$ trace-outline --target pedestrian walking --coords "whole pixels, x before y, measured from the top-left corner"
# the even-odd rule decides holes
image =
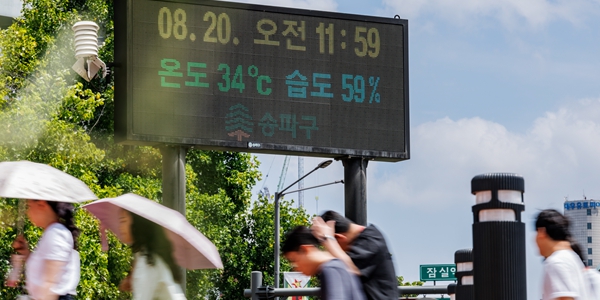
[[[585,271],[585,267],[581,260],[571,246],[571,235],[569,231],[569,219],[554,209],[548,209],[540,212],[537,217],[535,224],[537,233],[536,237],[536,241],[540,254],[545,258],[544,263],[543,289],[542,300],[591,300],[589,285],[586,279]]]
[[[166,299],[186,299],[181,289],[182,277],[172,255],[172,246],[170,242],[166,237],[163,228],[148,220],[125,210],[121,210],[119,217],[120,230],[122,241],[130,246],[134,255],[134,260],[131,273],[125,278],[125,282],[120,285],[123,287],[129,286],[135,300]]]
[[[74,223],[74,203],[97,199],[93,192],[80,180],[64,172],[47,165],[28,161],[0,162],[0,197],[7,198],[18,198],[21,204],[26,202],[26,214],[33,225],[42,228],[42,235],[32,252],[30,246],[24,236],[18,235],[12,245],[16,252],[11,259],[13,269],[7,281],[8,286],[16,287],[21,274],[22,263],[25,262],[25,284],[28,295],[21,295],[20,299],[26,298],[46,300],[68,300],[75,299],[76,291],[80,278],[80,260],[77,242],[79,230]],[[20,219],[18,224],[23,224]],[[17,228],[18,232],[23,229]]]
[[[75,299],[76,289],[80,279],[80,258],[77,249],[77,238],[80,230],[75,226],[73,219],[73,207],[71,203],[37,200],[27,200],[27,215],[34,226],[42,228],[43,232],[34,250],[30,252],[28,243],[22,235],[18,236],[13,243],[13,247],[18,254],[22,256],[26,263],[26,288],[31,299],[67,300]],[[6,282],[12,286],[16,286],[16,282]]]
[[[102,227],[108,228],[123,242],[130,246],[134,254],[134,259],[131,274],[120,284],[120,289],[131,290],[135,300],[173,299],[186,299],[179,284],[184,284],[181,271],[178,266],[189,269],[222,268],[222,263],[217,249],[206,237],[190,224],[182,214],[149,199],[131,193],[114,198],[102,199],[83,206],[100,220]],[[106,233],[101,232],[101,237]]]
[[[343,261],[353,273],[359,275],[368,300],[397,300],[399,296],[398,284],[390,252],[383,234],[373,225],[365,226],[359,225],[333,211],[327,211],[320,217],[314,218],[311,228],[314,235],[325,248],[335,257]]]
[[[298,226],[292,230],[286,235],[286,239],[282,247],[282,252],[286,259],[291,263],[295,270],[309,276],[318,276],[321,286],[320,300],[365,300],[365,295],[358,277],[349,271],[346,265],[340,260],[336,258],[328,252],[319,249],[319,242],[314,236],[310,229],[304,226]]]

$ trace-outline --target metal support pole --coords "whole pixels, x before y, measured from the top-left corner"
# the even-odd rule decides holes
[[[262,273],[258,271],[252,271],[251,276],[251,299],[254,300],[259,300],[260,298],[257,293],[259,287],[262,286]]]
[[[280,204],[279,202],[281,195],[280,191],[275,193],[274,208],[275,212],[274,213],[275,236],[274,247],[274,270],[274,284],[275,288],[279,288],[280,263],[280,215]]]
[[[366,169],[369,161],[361,157],[350,157],[342,159],[343,167],[344,165],[345,201],[345,216],[357,224],[362,225],[367,225],[367,202],[366,191],[367,187],[366,178]]]
[[[304,182],[305,181],[301,180],[298,183],[298,207],[303,209],[304,205],[304,191],[303,193],[304,186]],[[304,175],[304,161],[303,157],[298,156],[298,178],[302,178]]]
[[[177,211],[185,215],[186,180],[185,169],[187,151],[185,148],[176,146],[175,147],[167,146],[161,148],[162,158],[163,158],[162,167],[162,180],[163,202],[164,205]]]
[[[162,156],[162,179],[163,205],[173,209],[181,213],[185,216],[186,214],[185,210],[186,188],[186,180],[185,169],[187,148],[178,146],[166,146],[160,148]],[[180,283],[183,291],[185,294],[186,286],[186,272],[184,268],[180,268],[182,282]]]
[[[243,295],[247,298],[256,299],[272,299],[272,297],[281,297],[310,296],[320,296],[321,293],[320,288],[275,288],[271,290],[272,287],[265,288],[262,284],[262,273],[254,270],[251,275],[251,289],[244,289]],[[401,299],[405,299],[404,295],[413,294],[452,294],[452,285],[446,286],[398,286],[399,295],[402,295]],[[417,298],[419,299],[434,299],[432,298]],[[415,298],[409,298],[412,299],[417,299]]]

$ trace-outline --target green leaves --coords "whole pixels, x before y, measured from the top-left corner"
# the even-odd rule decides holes
[[[399,287],[400,286],[423,286],[424,282],[418,281],[408,282],[404,282],[404,277],[402,276],[398,276],[397,278]],[[411,294],[407,295],[403,295],[404,298],[404,296],[409,297],[416,297],[419,295],[414,294]]]
[[[262,271],[265,283],[273,283],[274,257],[274,207],[273,200],[262,197],[251,204],[250,199],[250,189],[258,178],[258,164],[254,158],[246,154],[235,153],[205,152],[193,150],[188,153],[187,184],[187,219],[215,244],[219,250],[224,266],[224,270],[188,271],[187,291],[188,299],[203,299],[204,295],[209,295],[211,300],[220,295],[225,299],[243,299],[243,290],[250,287],[250,275],[252,271]],[[298,225],[308,225],[308,216],[303,209],[293,208],[293,202],[281,199],[280,212],[281,236],[291,228]],[[291,270],[289,265],[282,258],[281,263],[281,271]]]

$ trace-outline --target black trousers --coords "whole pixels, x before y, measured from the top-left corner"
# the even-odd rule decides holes
[[[68,294],[66,295],[61,296],[57,299],[60,300],[75,300],[75,296],[73,295]]]

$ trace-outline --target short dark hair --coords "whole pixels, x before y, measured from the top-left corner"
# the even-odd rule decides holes
[[[315,238],[310,229],[305,226],[297,226],[288,232],[286,235],[285,241],[282,246],[281,251],[283,255],[289,252],[299,251],[301,245],[312,245],[318,247],[319,243],[316,237]]]
[[[329,210],[322,214],[321,217],[325,222],[331,221],[331,220],[335,221],[335,233],[345,233],[350,229],[350,225],[354,223],[353,222],[340,214],[334,211]]]
[[[547,234],[552,240],[559,241],[570,241],[571,235],[569,229],[570,224],[569,219],[557,211],[553,209],[547,209],[540,212],[537,217],[535,225],[537,230],[539,228],[545,228]]]

